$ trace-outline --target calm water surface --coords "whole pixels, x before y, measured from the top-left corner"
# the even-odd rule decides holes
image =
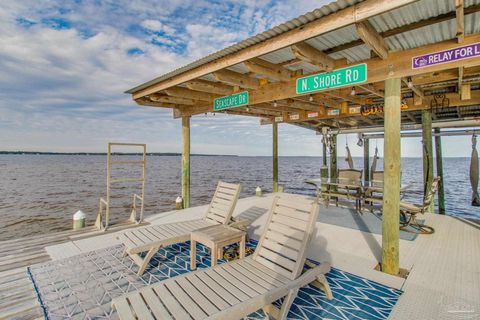
[[[106,195],[106,156],[40,155],[0,155],[0,240],[70,229],[72,222],[72,215],[79,209],[87,214],[87,223],[92,224],[96,217],[99,197]],[[243,184],[242,197],[254,195],[256,186],[261,186],[266,192],[271,191],[271,157],[262,157],[194,156],[191,160],[191,205],[195,206],[208,203],[219,179]],[[174,209],[176,197],[181,193],[180,178],[180,156],[152,156],[148,158],[145,211],[146,215]],[[469,181],[469,158],[445,158],[444,163],[444,172],[447,214],[480,219],[480,208],[470,206],[471,191]],[[306,178],[320,178],[319,169],[321,165],[321,158],[311,157],[279,157],[279,179],[286,192],[314,195],[314,189],[302,181]],[[139,185],[134,183],[116,185],[112,193],[111,222],[128,219],[131,210],[132,194],[140,192]],[[411,185],[411,190],[405,198],[412,201],[420,202],[422,197],[422,160],[418,158],[404,158],[402,162],[402,183]],[[140,173],[139,168],[126,167],[113,171],[114,177],[137,177]],[[363,158],[354,158],[356,168],[363,167]],[[346,167],[346,162],[340,157],[338,161],[339,168]],[[121,156],[124,161],[135,156]],[[382,170],[382,164],[380,159],[378,169]]]

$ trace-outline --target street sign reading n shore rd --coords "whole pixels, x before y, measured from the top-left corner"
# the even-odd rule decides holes
[[[367,80],[367,65],[363,63],[363,64],[354,65],[324,73],[303,77],[296,80],[296,93],[300,94],[318,91],[327,89],[351,85],[364,82]]]
[[[248,91],[243,91],[245,92],[240,92],[232,95],[221,97],[214,100],[214,110],[220,110],[232,108],[241,106],[245,106],[249,104],[249,95]]]

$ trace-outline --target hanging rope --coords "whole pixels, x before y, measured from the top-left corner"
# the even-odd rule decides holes
[[[345,136],[346,142],[346,149],[347,155],[345,160],[348,164],[350,169],[354,169],[353,159],[352,158],[350,150],[348,146],[348,143],[347,136]]]
[[[376,170],[378,155],[378,148],[376,143],[375,150],[375,151],[371,167],[370,172],[370,181],[373,181],[373,174]]]
[[[477,140],[476,134],[472,134],[472,149],[470,167],[470,181],[472,189],[472,206],[480,206],[480,198],[478,192],[479,172],[478,153],[476,148]]]

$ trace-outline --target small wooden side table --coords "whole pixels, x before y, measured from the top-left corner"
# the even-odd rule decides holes
[[[224,225],[217,225],[208,227],[193,231],[191,234],[190,261],[190,266],[191,270],[196,270],[196,243],[198,242],[209,248],[211,252],[211,266],[215,266],[217,264],[217,260],[223,253],[223,247],[236,243],[239,243],[240,247],[240,259],[245,258],[245,252],[246,232]]]

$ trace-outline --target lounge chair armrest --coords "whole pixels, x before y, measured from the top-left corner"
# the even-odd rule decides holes
[[[324,275],[329,272],[331,268],[330,264],[328,262],[324,262],[319,265],[310,264],[307,260],[306,265],[312,267],[295,280],[289,283],[289,289],[293,289],[302,287],[308,284],[310,284],[323,290],[329,300],[334,299],[329,285]]]
[[[401,201],[400,204],[400,209],[403,210],[419,212],[421,211],[421,207],[418,206],[414,204],[406,202]]]

